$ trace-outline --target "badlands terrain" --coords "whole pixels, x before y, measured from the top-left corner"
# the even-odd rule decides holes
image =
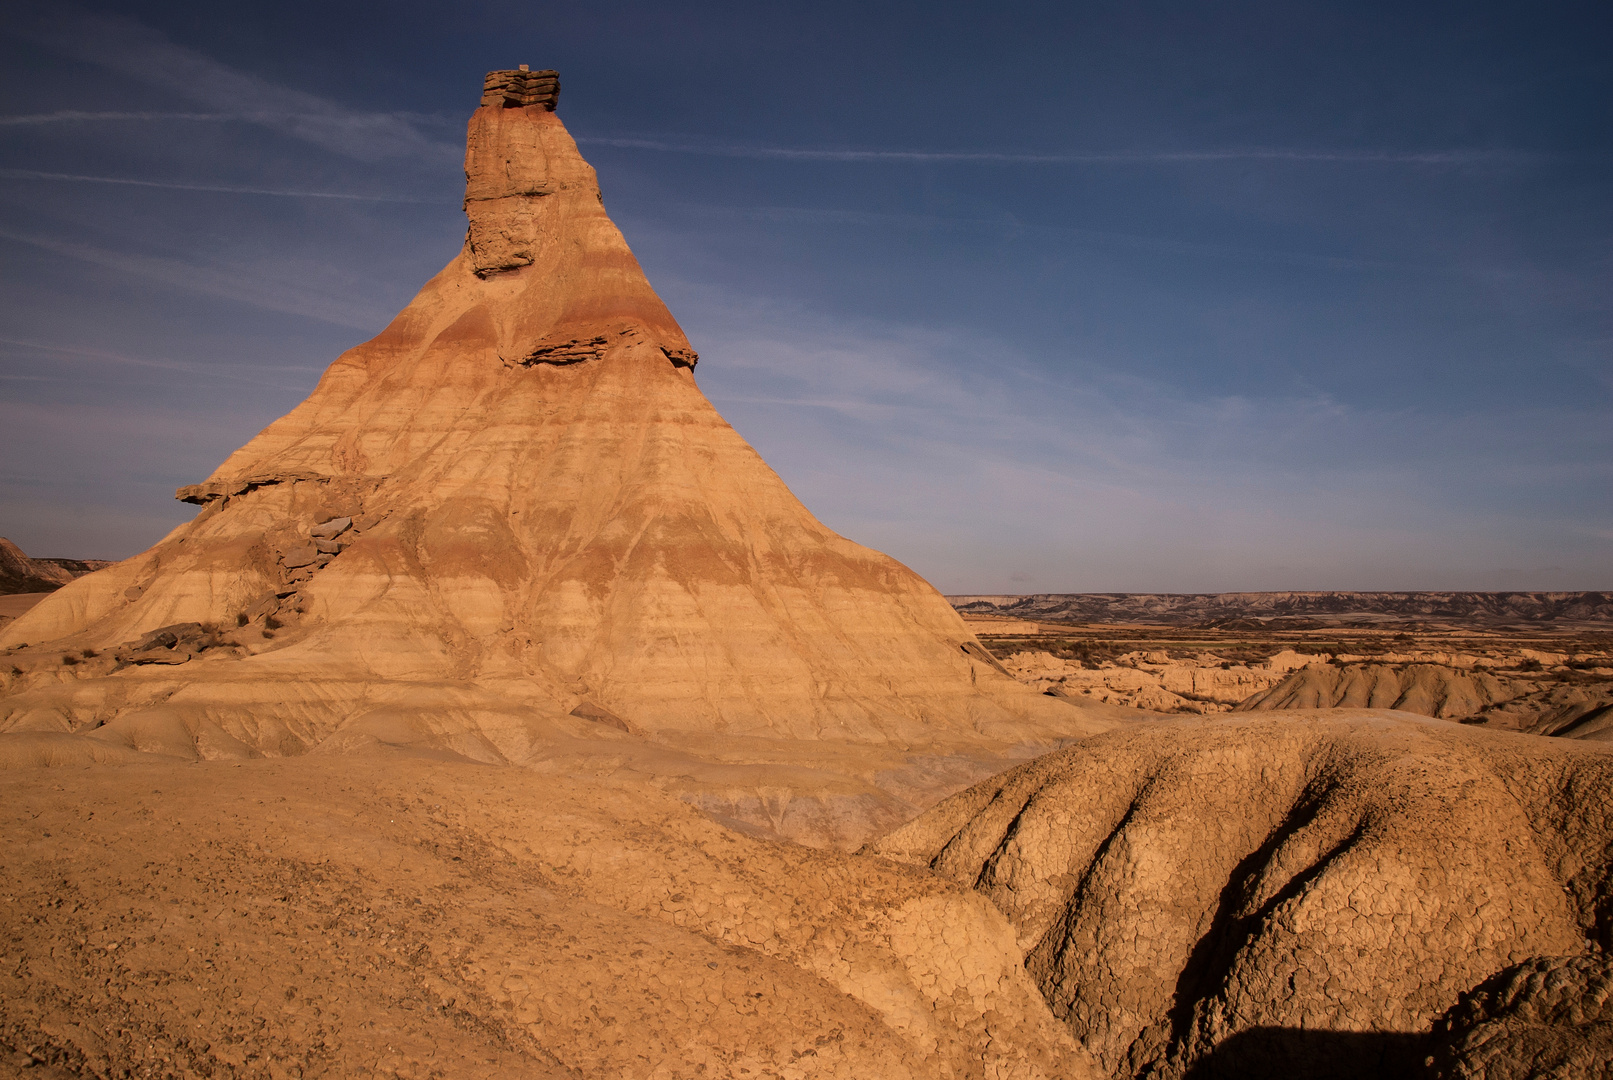
[[[28,558],[7,544],[0,646],[0,1075],[11,1077],[816,1077],[1604,1077],[1613,1066],[1613,748],[1606,739],[1606,600],[1563,602],[1518,624],[1531,600],[1470,598],[1468,613],[1407,600],[1112,598],[945,598],[904,565],[826,529],[712,407],[694,380],[699,357],[607,216],[598,182],[557,115],[559,76],[526,68],[489,73],[467,131],[465,245],[390,325],[335,360],[309,398],[176,496],[199,511],[148,551],[108,566]]]
[[[1588,739],[1613,739],[1613,604],[1605,593],[1528,594],[1340,593],[1169,596],[1120,594],[1024,597],[952,597],[967,624],[1019,679],[1057,697],[1118,704],[1165,713],[1195,714],[1343,706],[1391,709],[1497,729]],[[1032,619],[1001,614],[1015,610],[1030,614],[1051,609],[1061,619]],[[1275,614],[1303,606],[1304,616]]]

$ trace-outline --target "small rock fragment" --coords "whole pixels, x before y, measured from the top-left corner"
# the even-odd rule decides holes
[[[290,571],[313,564],[319,557],[320,553],[316,547],[310,544],[292,548],[283,555],[281,561],[283,566]]]
[[[340,535],[353,525],[353,518],[344,516],[331,519],[310,529],[310,535],[317,539],[332,539]]]

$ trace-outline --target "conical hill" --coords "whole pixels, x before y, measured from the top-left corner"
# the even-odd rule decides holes
[[[543,95],[510,98],[500,81],[533,73],[495,73],[468,130],[465,247],[378,336],[338,357],[308,398],[179,495],[203,510],[149,551],[69,585],[8,627],[0,646],[98,652],[71,671],[11,684],[0,725],[72,731],[137,708],[183,709],[260,753],[313,750],[367,717],[412,715],[460,750],[516,759],[537,738],[608,730],[625,738],[683,733],[883,743],[1042,742],[1088,732],[1097,723],[1074,707],[1035,694],[1000,673],[937,591],[897,561],[844,539],[817,521],[699,392],[693,350],[606,213],[595,175]]]

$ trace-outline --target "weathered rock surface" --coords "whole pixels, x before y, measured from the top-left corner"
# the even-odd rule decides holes
[[[1613,943],[1613,752],[1604,747],[1490,732],[1397,714],[1336,711],[1167,722],[1103,735],[1034,761],[954,796],[873,846],[881,854],[925,865],[988,896],[1013,922],[1030,972],[1059,1018],[1106,1069],[1120,1076],[1245,1075],[1361,1076],[1410,1069],[1421,1061],[1421,1036],[1462,994],[1497,971],[1539,956],[1595,955]]]
[[[1339,666],[1313,664],[1285,678],[1281,683],[1239,704],[1239,710],[1346,707],[1355,708],[1395,709],[1446,719],[1474,716],[1490,706],[1511,700],[1515,695],[1511,685],[1489,672],[1460,671],[1443,665],[1417,664],[1400,667],[1383,664]]]
[[[1532,1077],[1551,1077],[1566,1080],[1597,1080],[1613,1075],[1613,958],[1603,956],[1541,957],[1502,971],[1462,998],[1434,1028],[1432,1074],[1442,1080],[1522,1080]]]
[[[466,246],[380,335],[337,358],[308,399],[239,449],[206,480],[177,493],[204,509],[149,551],[71,584],[0,631],[0,648],[107,651],[167,625],[219,626],[226,645],[166,670],[144,663],[108,672],[0,668],[0,732],[84,732],[124,714],[160,708],[191,732],[218,730],[257,753],[273,755],[401,743],[479,761],[639,772],[770,828],[781,823],[814,842],[853,843],[940,795],[1034,752],[1114,725],[1116,712],[1055,702],[1007,676],[933,587],[893,559],[843,539],[817,521],[699,392],[692,349],[605,212],[595,174],[549,106],[503,98],[476,111],[467,130]],[[820,782],[839,807],[824,815],[761,812]],[[620,719],[626,731],[575,715],[585,701]],[[846,755],[802,743],[874,748]]]
[[[1405,665],[1314,663],[1290,674],[1279,683],[1238,704],[1236,711],[1254,711],[1342,707],[1388,709],[1545,735],[1601,741],[1613,740],[1613,672],[1597,667],[1573,683],[1562,684],[1549,677],[1499,675],[1489,671],[1422,663]]]
[[[1164,652],[1133,652],[1096,665],[1057,657],[1040,649],[1016,652],[1003,661],[1005,668],[1018,679],[1046,693],[1072,700],[1086,700],[1161,713],[1209,714],[1228,711],[1287,679],[1296,662],[1303,666],[1315,660],[1287,650],[1257,665],[1235,663],[1209,653],[1177,661]]]
[[[35,593],[53,591],[79,577],[110,565],[108,561],[47,558],[30,558],[15,544],[0,536],[0,595]]]
[[[1022,970],[1010,926],[981,896],[904,867],[741,837],[672,800],[630,790],[392,754],[388,759],[152,765],[6,774],[0,819],[8,850],[0,865],[0,1043],[41,1063],[21,1074],[211,1076],[625,1077],[1078,1078],[1093,1074]]]

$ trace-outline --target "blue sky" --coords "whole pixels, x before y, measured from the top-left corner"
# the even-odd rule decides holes
[[[892,553],[950,592],[1613,588],[1613,18],[1604,4],[355,4],[0,4],[0,531],[32,554],[119,558],[140,551],[193,512],[170,498],[303,396],[338,352],[375,333],[460,246],[463,128],[486,70],[524,63],[561,70],[561,115],[599,172],[608,208],[701,354],[699,384],[818,516],[849,537]]]

